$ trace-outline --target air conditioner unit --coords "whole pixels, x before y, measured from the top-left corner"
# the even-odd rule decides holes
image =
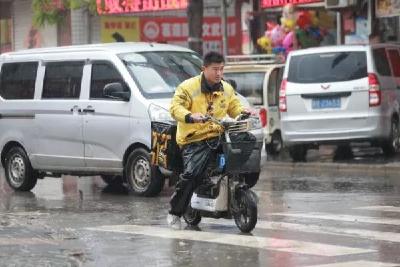
[[[356,4],[357,2],[357,0],[325,0],[325,5],[326,9],[335,9],[348,7]]]

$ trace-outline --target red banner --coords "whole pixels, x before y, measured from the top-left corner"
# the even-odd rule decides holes
[[[188,0],[96,0],[98,14],[116,14],[127,13],[140,12],[159,11],[179,9],[186,9],[188,5]]]
[[[176,44],[187,46],[188,32],[188,27],[187,18],[183,17],[168,17],[164,18],[156,17],[142,17],[140,20],[140,37],[141,41],[152,42],[156,42]],[[203,53],[211,50],[222,52],[222,40],[221,17],[204,17],[203,22]],[[231,16],[228,20],[228,54],[241,54],[241,27],[240,20]]]
[[[325,0],[262,0],[261,5],[262,8],[266,8],[281,7],[286,5],[287,4],[299,5],[300,4],[306,4],[318,2],[322,2]]]

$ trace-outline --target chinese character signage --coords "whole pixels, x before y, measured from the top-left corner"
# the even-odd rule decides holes
[[[306,4],[318,2],[322,2],[325,0],[261,0],[261,7],[264,8],[268,8],[281,7],[286,5],[287,4],[299,5],[300,4]]]
[[[101,16],[101,41],[105,43],[112,42],[138,41],[139,41],[139,22],[138,18],[128,17],[121,17],[105,16]]]
[[[400,0],[377,0],[375,1],[376,5],[376,16],[379,17],[386,17],[399,16],[400,14]]]
[[[143,16],[140,20],[140,37],[141,41],[152,42],[156,42],[176,44],[180,45],[187,46],[188,32],[188,27],[187,18],[181,17],[173,17],[159,18],[149,17],[145,18]],[[204,17],[203,24],[203,50],[206,52],[211,50],[222,51],[222,39],[221,18],[217,17]],[[241,32],[239,19],[238,19],[232,17],[228,19],[228,32],[229,54],[241,54]]]
[[[171,10],[182,9],[186,9],[188,5],[188,0],[96,0],[97,10],[98,14],[117,14],[126,13],[141,12],[158,11]]]

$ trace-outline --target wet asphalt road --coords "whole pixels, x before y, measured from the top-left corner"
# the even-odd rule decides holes
[[[277,167],[270,161],[264,163],[260,182],[253,188],[259,197],[258,224],[250,236],[241,234],[232,221],[204,219],[197,228],[178,231],[168,229],[165,220],[171,188],[166,187],[160,196],[155,198],[143,198],[130,195],[123,186],[110,187],[105,185],[99,177],[78,178],[70,176],[40,180],[32,192],[25,193],[13,192],[4,181],[4,172],[0,170],[0,266],[202,266],[324,266],[329,267],[346,266],[400,266],[400,177],[370,173],[366,174],[331,172],[327,173],[291,168]],[[309,164],[334,161],[328,150],[310,151],[308,158]],[[378,153],[370,157],[367,151],[361,158],[360,164],[370,165],[373,158],[384,161]]]

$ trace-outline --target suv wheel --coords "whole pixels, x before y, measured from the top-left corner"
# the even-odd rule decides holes
[[[270,143],[265,145],[265,147],[267,154],[274,155],[276,155],[280,153],[282,149],[283,145],[282,139],[280,133],[275,131],[271,138],[271,142]]]
[[[165,179],[164,177],[156,166],[151,165],[150,158],[150,154],[144,148],[138,148],[133,150],[128,157],[125,167],[125,171],[126,179],[125,179],[128,183],[129,189],[134,193],[141,196],[155,196],[159,194],[162,190],[164,185]]]
[[[37,178],[34,171],[32,167],[29,159],[24,149],[18,146],[15,146],[8,151],[5,158],[5,173],[6,179],[8,183],[14,190],[19,191],[30,191],[35,186],[37,182]]]
[[[392,156],[397,152],[399,151],[400,147],[400,136],[399,125],[398,120],[394,119],[392,119],[391,124],[391,131],[389,139],[383,143],[382,148],[383,151],[386,156]]]
[[[305,161],[306,161],[306,158],[307,150],[306,146],[302,145],[294,145],[296,146],[289,147],[289,153],[294,162]]]
[[[122,184],[123,182],[123,177],[120,175],[101,175],[102,180],[108,185]]]

